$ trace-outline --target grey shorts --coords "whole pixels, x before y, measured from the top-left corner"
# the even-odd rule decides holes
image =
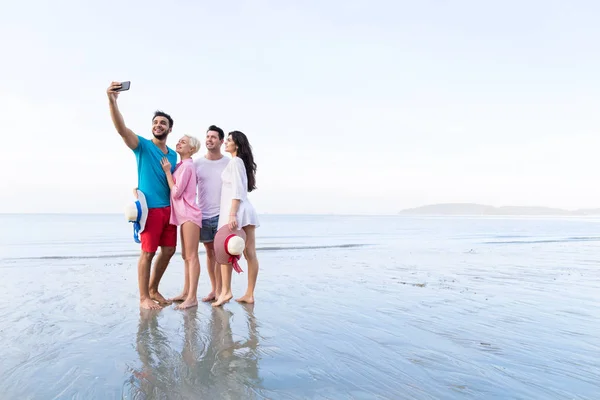
[[[217,231],[218,222],[220,217],[217,215],[217,216],[202,220],[202,227],[200,233],[200,243],[206,243],[213,242]]]

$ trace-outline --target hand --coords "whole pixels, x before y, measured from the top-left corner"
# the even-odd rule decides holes
[[[120,93],[115,91],[115,90],[120,88],[122,83],[113,81],[107,90],[107,94],[110,100],[115,101],[116,101],[117,98],[119,94]]]
[[[231,231],[233,231],[237,229],[238,228],[238,224],[237,221],[236,216],[231,215],[229,218],[229,222],[228,225]]]
[[[164,156],[161,160],[161,164],[163,169],[165,172],[166,173],[170,173],[171,171],[171,165],[167,158],[165,157]]]
[[[138,197],[138,191],[137,193],[138,188],[137,187],[133,189],[133,193],[135,198],[137,199]]]

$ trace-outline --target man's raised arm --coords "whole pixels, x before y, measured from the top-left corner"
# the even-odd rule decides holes
[[[118,109],[117,100],[119,93],[115,90],[119,89],[121,85],[120,82],[112,82],[107,91],[109,102],[110,112],[113,123],[117,131],[129,148],[133,150],[137,148],[139,143],[139,140],[137,136],[133,131],[126,127],[123,117]]]

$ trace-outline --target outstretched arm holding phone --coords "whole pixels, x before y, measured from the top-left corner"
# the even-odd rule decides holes
[[[117,131],[129,148],[133,150],[137,148],[139,143],[139,140],[137,136],[133,131],[126,127],[123,117],[118,108],[117,102],[117,98],[122,87],[121,82],[112,82],[107,90],[107,94],[109,99],[109,105],[111,117],[114,125]]]

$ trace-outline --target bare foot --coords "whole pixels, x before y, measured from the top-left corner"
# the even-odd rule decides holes
[[[181,294],[173,298],[169,299],[170,302],[180,302],[184,301],[187,297],[187,293],[183,292]]]
[[[198,304],[198,302],[196,298],[192,298],[194,299],[187,299],[182,303],[179,305],[174,308],[176,309],[185,309],[193,307],[196,307]]]
[[[202,302],[206,302],[213,301],[216,299],[215,293],[214,292],[210,292],[206,297],[202,298]]]
[[[213,307],[217,307],[222,305],[230,301],[231,298],[233,297],[231,293],[227,293],[229,294],[219,296],[219,298],[213,303],[212,304]]]
[[[242,303],[253,304],[254,302],[254,297],[250,295],[245,295],[237,299],[236,300],[236,301]]]
[[[144,309],[154,310],[159,309],[161,309],[161,306],[150,299],[146,299],[141,301],[140,302],[140,307]]]
[[[171,301],[170,301],[166,299],[157,291],[155,292],[150,292],[150,298],[155,301],[162,305],[166,305],[171,304]]]

